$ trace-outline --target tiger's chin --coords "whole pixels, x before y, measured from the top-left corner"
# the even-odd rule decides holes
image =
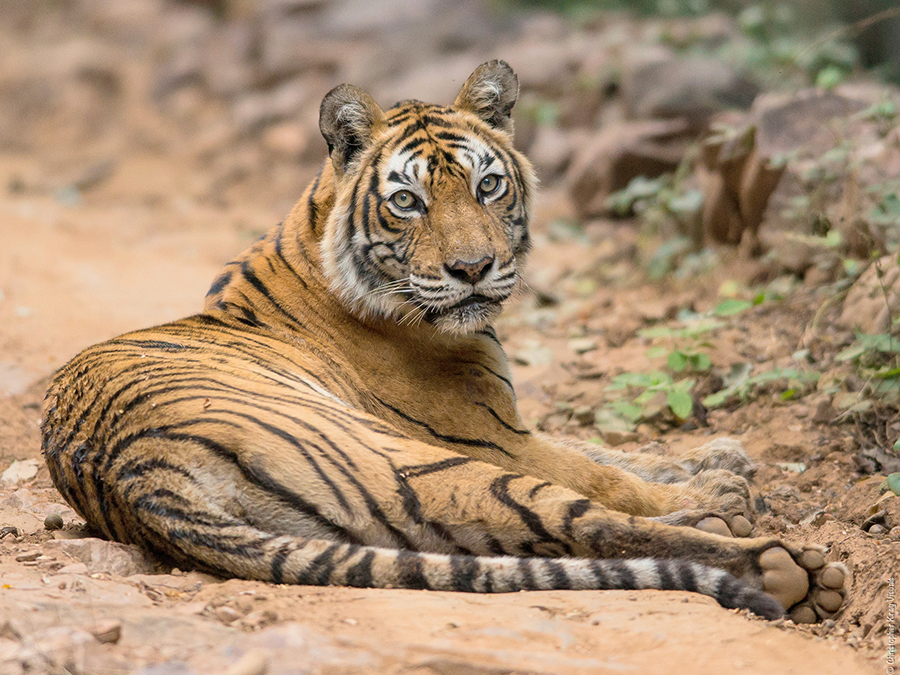
[[[441,332],[452,334],[465,334],[474,332],[483,328],[495,319],[500,313],[502,309],[502,300],[491,298],[484,296],[473,295],[462,302],[445,309],[429,311],[426,315],[425,320]]]

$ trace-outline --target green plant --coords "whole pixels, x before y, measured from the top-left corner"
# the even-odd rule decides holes
[[[778,368],[753,375],[753,365],[749,363],[735,364],[723,379],[726,386],[721,390],[704,398],[703,403],[707,408],[716,408],[732,400],[746,401],[764,389],[778,386],[781,391],[781,400],[791,400],[799,397],[819,379],[821,373],[810,371]]]
[[[681,421],[689,418],[693,409],[693,400],[691,394],[695,381],[691,379],[674,380],[669,374],[661,371],[655,371],[648,373],[624,373],[613,378],[612,382],[606,389],[612,391],[620,390],[629,394],[625,397],[609,404],[614,411],[632,423],[652,418],[667,408]],[[639,392],[632,397],[635,392]]]
[[[853,344],[839,353],[835,358],[838,362],[851,362],[859,373],[867,382],[862,394],[894,400],[900,398],[900,340],[889,333],[883,334],[858,334]]]

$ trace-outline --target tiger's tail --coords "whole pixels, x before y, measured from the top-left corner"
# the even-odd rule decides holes
[[[684,560],[648,558],[632,559],[558,558],[437,554],[287,536],[276,536],[246,525],[232,527],[229,533],[219,532],[215,538],[182,531],[177,538],[168,538],[167,552],[188,561],[200,561],[213,571],[226,575],[279,583],[346,586],[364,588],[424,589],[461,592],[496,593],[529,590],[636,590],[647,589],[692,591],[710,596],[725,608],[747,609],[767,619],[776,619],[784,615],[784,610],[775,598],[742,582],[726,571]],[[152,526],[158,538],[160,522]]]

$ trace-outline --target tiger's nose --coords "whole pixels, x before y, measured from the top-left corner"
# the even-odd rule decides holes
[[[494,256],[488,255],[481,259],[476,261],[457,260],[451,263],[446,263],[445,267],[448,273],[453,277],[459,280],[473,285],[482,280],[488,273],[494,261]]]

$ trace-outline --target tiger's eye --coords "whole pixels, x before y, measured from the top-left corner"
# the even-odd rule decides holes
[[[500,178],[496,175],[492,174],[484,177],[479,184],[479,192],[483,195],[488,195],[494,192],[498,187],[500,183]]]
[[[417,198],[408,190],[401,190],[391,196],[390,200],[394,205],[403,210],[410,210],[414,208],[417,202]]]

